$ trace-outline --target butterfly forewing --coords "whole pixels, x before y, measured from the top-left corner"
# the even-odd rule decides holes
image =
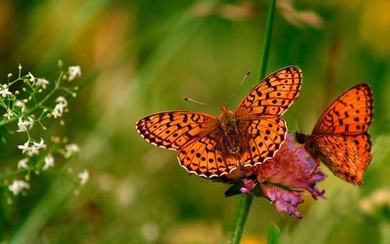
[[[367,84],[359,84],[344,93],[331,104],[318,121],[311,134],[341,134],[345,135],[350,134],[359,134],[368,130],[368,128],[372,121],[373,115],[373,107],[372,94],[371,90]]]
[[[178,150],[184,148],[192,142],[198,140],[199,138],[212,132],[215,128],[217,121],[215,117],[207,114],[182,111],[174,111],[170,112],[163,112],[150,115],[140,120],[136,123],[136,127],[141,136],[145,138],[149,142],[157,146],[169,149]]]
[[[297,67],[293,66],[288,66],[269,75],[260,83],[242,100],[236,111],[237,116],[244,118],[249,118],[261,116],[281,116],[296,99],[299,95],[301,86],[302,76],[301,70]]]

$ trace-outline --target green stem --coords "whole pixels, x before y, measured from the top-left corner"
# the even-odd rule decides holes
[[[267,243],[270,244],[277,244],[279,243],[280,235],[280,231],[278,227],[273,223],[271,223],[269,224],[268,233],[268,238]]]
[[[266,73],[269,57],[270,52],[271,40],[273,26],[275,11],[276,0],[270,0],[268,11],[268,15],[266,25],[266,27],[264,39],[262,50],[260,66],[259,71],[259,80],[263,79]]]
[[[252,195],[244,195],[240,197],[237,207],[236,219],[235,224],[235,228],[233,233],[231,242],[232,244],[236,244],[240,243],[241,238],[244,228],[247,217],[248,216],[253,197]]]
[[[262,79],[265,75],[269,58],[270,49],[273,23],[274,19],[275,11],[276,0],[270,0],[268,11],[268,15],[267,19],[264,39],[261,58],[259,73],[259,78]],[[240,243],[241,238],[249,212],[253,198],[253,195],[243,195],[239,200],[236,210],[237,212],[235,221],[235,225],[231,241],[232,244],[236,244]]]

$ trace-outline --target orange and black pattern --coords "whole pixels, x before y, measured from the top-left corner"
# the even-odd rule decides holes
[[[373,101],[371,89],[367,84],[359,84],[339,96],[327,109],[321,117],[314,128],[312,134],[303,141],[308,151],[313,157],[321,160],[337,176],[349,182],[361,186],[364,173],[372,158],[371,153],[371,141],[367,131],[372,121],[373,115]],[[297,138],[299,143],[301,141]]]
[[[281,116],[295,100],[298,96],[300,91],[302,78],[302,73],[300,69],[294,66],[290,66],[279,70],[268,76],[257,86],[251,91],[247,97],[243,99],[238,108],[236,114],[242,118],[251,117],[255,117],[258,115],[267,116],[265,115],[274,116]]]
[[[290,66],[272,73],[260,82],[240,104],[236,112],[223,108],[221,115],[217,117],[201,113],[182,111],[161,112],[146,117],[136,122],[136,127],[141,136],[150,143],[157,146],[178,151],[179,164],[189,172],[208,178],[221,176],[229,173],[238,167],[245,167],[260,164],[273,157],[285,140],[287,128],[284,120],[280,117],[299,95],[302,75],[300,69],[294,66]]]

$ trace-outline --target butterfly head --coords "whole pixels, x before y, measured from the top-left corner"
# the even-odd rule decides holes
[[[301,144],[305,144],[309,138],[310,137],[302,133],[298,132],[295,133],[295,138],[298,143]]]
[[[235,123],[236,117],[234,113],[226,106],[222,106],[221,110],[221,114],[220,115],[219,120],[221,123],[222,124],[228,124]]]

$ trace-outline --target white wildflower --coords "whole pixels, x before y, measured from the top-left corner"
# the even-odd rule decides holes
[[[41,88],[46,89],[49,84],[49,81],[43,78],[38,78],[35,84],[35,86],[39,87],[43,87]]]
[[[15,104],[16,107],[20,107],[22,112],[24,112],[24,111],[26,107],[25,103],[19,100],[18,99],[15,103]]]
[[[62,117],[62,115],[64,111],[68,104],[66,99],[64,97],[60,96],[56,99],[56,101],[57,103],[55,107],[52,112],[52,114],[54,117],[55,118]]]
[[[22,149],[22,153],[27,155],[31,157],[32,156],[38,154],[40,149],[45,147],[47,146],[42,143],[37,143],[33,142],[31,146],[29,141],[28,141],[22,145],[18,145],[18,147],[21,151]]]
[[[89,172],[86,170],[83,171],[78,174],[80,180],[80,184],[83,185],[85,185],[87,182],[89,178]]]
[[[33,85],[34,85],[34,84],[36,80],[36,79],[30,71],[28,74],[29,80]]]
[[[65,151],[64,156],[65,158],[69,158],[80,151],[79,146],[75,144],[69,144],[65,146]]]
[[[34,120],[30,117],[28,117],[27,120],[23,120],[22,118],[19,118],[18,123],[18,128],[17,132],[24,132],[32,128],[34,123]]]
[[[28,150],[27,155],[30,156],[30,157],[34,155],[38,155],[39,153],[39,149],[33,145],[32,144]]]
[[[33,147],[37,148],[35,149],[39,151],[40,150],[46,148],[46,144],[45,144],[43,139],[41,137],[40,142],[36,143],[38,142],[33,142]]]
[[[7,85],[4,84],[1,88],[0,86],[0,95],[4,98],[8,96],[12,95],[12,94],[9,90]]]
[[[80,77],[82,73],[81,72],[81,67],[79,66],[71,66],[69,67],[68,68],[68,81],[72,81],[73,80],[77,77]]]
[[[7,111],[8,112],[4,114],[5,118],[6,116],[9,121],[14,115],[15,114],[11,111],[13,110],[8,109]]]
[[[22,145],[18,145],[18,147],[21,151],[22,150],[23,155],[24,154],[28,152],[30,147],[29,146],[29,141],[26,142]]]
[[[48,170],[47,169],[54,166],[54,157],[50,154],[48,154],[44,159],[44,165],[42,169],[44,170]]]
[[[24,189],[29,189],[30,185],[26,182],[22,180],[14,180],[11,185],[10,184],[8,188],[15,196],[17,195]]]
[[[51,114],[55,117],[53,118],[57,118],[62,116],[63,110],[61,106],[56,105],[56,106],[53,110]]]
[[[26,169],[28,168],[28,164],[27,164],[29,160],[28,158],[24,158],[24,159],[19,160],[17,165],[18,169]]]
[[[56,100],[57,103],[60,104],[65,107],[68,105],[66,98],[62,96],[59,96]]]

